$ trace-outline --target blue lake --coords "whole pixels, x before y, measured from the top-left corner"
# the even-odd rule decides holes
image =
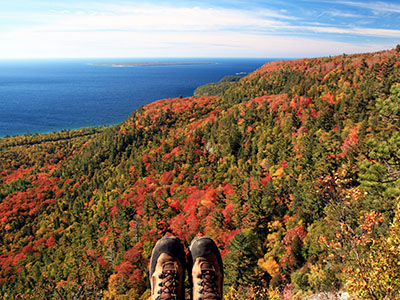
[[[34,133],[43,133],[65,129],[74,129],[88,126],[111,125],[124,121],[133,111],[144,105],[159,99],[183,96],[192,96],[195,89],[200,85],[211,82],[215,82],[227,75],[234,75],[241,72],[250,73],[271,59],[225,59],[215,58],[200,59],[196,58],[186,59],[152,59],[87,59],[53,60],[14,60],[0,61],[0,136]],[[129,63],[140,62],[209,62],[213,64],[199,64],[117,67],[89,64],[104,62],[124,62]]]

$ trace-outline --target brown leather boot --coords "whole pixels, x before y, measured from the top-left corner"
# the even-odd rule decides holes
[[[223,294],[223,266],[220,253],[216,245],[213,240],[207,237],[200,237],[193,240],[190,247],[190,254],[192,261],[192,272],[191,270],[193,288],[192,291],[192,300],[222,300]]]
[[[158,241],[153,249],[150,264],[150,273],[151,295],[151,300],[184,300],[185,298],[184,288],[185,268],[185,255],[182,244],[181,244],[179,239],[173,236],[165,236]]]

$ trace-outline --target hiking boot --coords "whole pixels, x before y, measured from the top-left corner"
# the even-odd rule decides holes
[[[192,268],[191,272],[192,282],[192,300],[222,300],[223,292],[223,266],[220,253],[216,245],[211,238],[205,237],[200,237],[193,240],[190,247],[190,256],[192,260]]]
[[[164,236],[158,241],[153,249],[150,264],[150,273],[151,295],[151,300],[185,300],[184,285],[185,255],[182,244],[181,244],[179,239],[173,236]]]

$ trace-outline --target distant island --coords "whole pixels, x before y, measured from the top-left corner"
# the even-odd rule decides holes
[[[88,65],[101,66],[123,67],[128,67],[147,66],[162,66],[183,65],[192,65],[213,64],[217,64],[213,62],[102,62],[100,63],[88,63]]]

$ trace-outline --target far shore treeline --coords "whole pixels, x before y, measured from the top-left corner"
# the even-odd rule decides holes
[[[92,63],[88,63],[89,65],[98,66],[103,66],[124,67],[130,67],[149,66],[164,66],[185,65],[193,65],[212,64],[216,64],[212,62],[182,62],[164,61],[162,62],[110,62]]]

